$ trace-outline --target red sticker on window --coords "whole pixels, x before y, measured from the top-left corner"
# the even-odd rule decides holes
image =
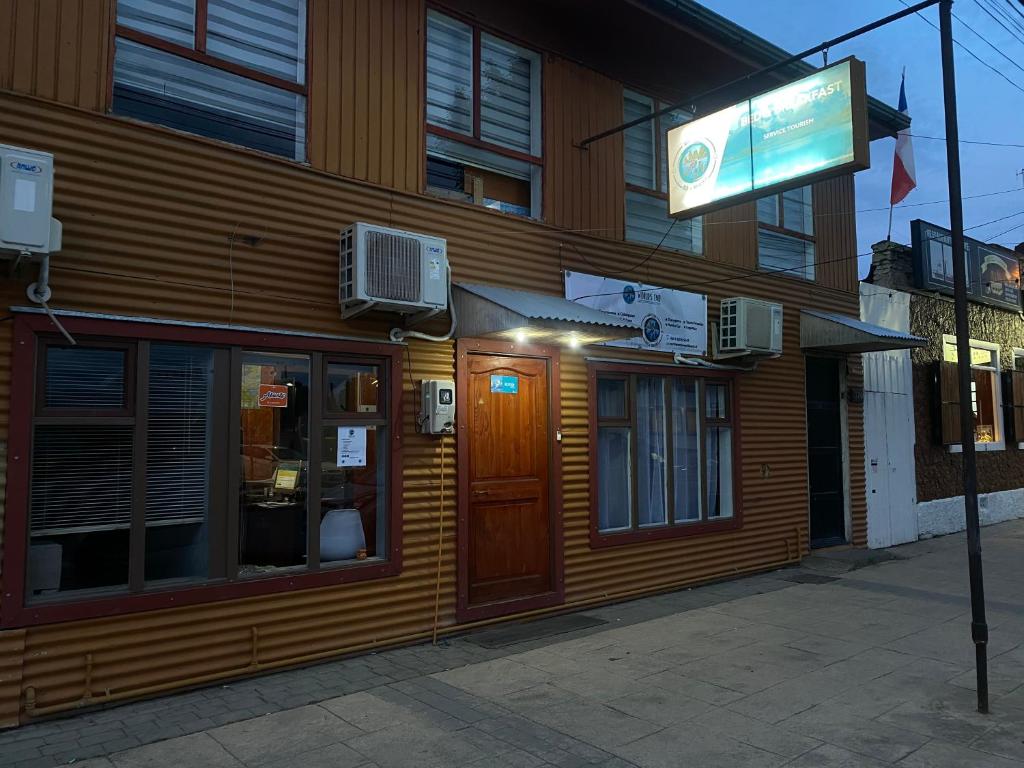
[[[283,408],[288,406],[288,387],[285,385],[269,384],[260,384],[258,392],[258,403],[260,407],[272,407]]]

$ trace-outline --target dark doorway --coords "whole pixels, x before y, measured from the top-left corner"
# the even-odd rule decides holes
[[[806,382],[810,526],[810,547],[832,546],[846,543],[843,458],[843,438],[840,389],[840,363],[839,359],[808,357],[806,361]]]

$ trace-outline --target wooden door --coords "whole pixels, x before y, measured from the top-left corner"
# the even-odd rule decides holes
[[[551,443],[548,359],[468,354],[466,365],[466,435],[468,471],[466,580],[468,607],[525,599],[553,592],[549,483]]]

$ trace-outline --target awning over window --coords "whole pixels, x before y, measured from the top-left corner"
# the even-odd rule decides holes
[[[486,285],[458,283],[453,286],[453,303],[458,317],[456,337],[493,337],[536,342],[559,341],[586,344],[637,337],[641,332],[640,327],[613,314],[593,309],[557,296]]]
[[[927,339],[864,322],[856,318],[844,315],[813,310],[801,311],[800,342],[802,350],[832,351],[854,353],[915,348],[925,346]]]

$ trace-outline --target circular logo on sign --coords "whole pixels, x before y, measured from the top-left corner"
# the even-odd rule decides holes
[[[678,159],[678,172],[681,180],[686,184],[696,184],[706,176],[712,167],[712,149],[706,142],[699,141],[690,144],[683,148]]]
[[[642,333],[644,341],[649,345],[657,345],[662,334],[662,327],[661,322],[657,316],[650,314],[643,319],[642,326]]]
[[[631,304],[635,302],[636,298],[636,291],[632,285],[625,285],[622,291],[623,301],[627,304]]]

